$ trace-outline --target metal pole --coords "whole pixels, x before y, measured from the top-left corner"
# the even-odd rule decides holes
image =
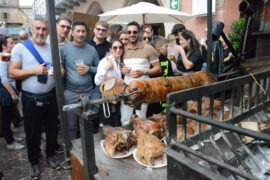
[[[89,115],[87,119],[83,118],[84,117],[80,115],[79,117],[80,125],[81,140],[83,159],[83,164],[84,168],[85,180],[90,180],[94,179],[94,176],[97,172],[95,157],[95,153],[93,132],[92,119],[94,116]]]
[[[212,0],[207,0],[207,69],[209,73],[211,69],[212,50]]]
[[[54,0],[47,0],[46,4],[47,8],[46,7],[47,12],[47,16],[49,21],[50,41],[52,57],[54,68],[54,75],[56,90],[58,108],[62,133],[64,145],[65,159],[67,160],[69,157],[69,152],[71,148],[71,143],[70,139],[68,135],[68,131],[66,119],[66,113],[62,111],[62,108],[64,104],[64,96],[63,92],[64,92],[63,88],[61,72],[60,65],[59,51],[57,39],[56,25],[55,14],[55,4]]]

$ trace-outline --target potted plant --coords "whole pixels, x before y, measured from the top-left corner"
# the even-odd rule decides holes
[[[231,28],[232,32],[228,33],[228,36],[233,47],[237,52],[239,50],[240,42],[244,27],[244,18],[240,18],[239,20],[234,20],[231,26]]]

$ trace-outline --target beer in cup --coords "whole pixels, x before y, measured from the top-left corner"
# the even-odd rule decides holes
[[[47,68],[48,68],[48,75],[51,76],[54,74],[53,69],[53,68],[52,64],[49,64]]]
[[[82,73],[78,71],[78,69],[82,64],[83,66],[83,61],[84,60],[80,59],[75,61],[76,67],[78,74],[82,75]]]
[[[136,75],[134,71],[137,69],[133,68],[130,68],[130,76],[132,77],[136,77]]]
[[[168,52],[168,58],[172,61],[174,61],[175,60],[175,56],[174,51],[170,50]]]
[[[175,55],[173,54],[169,54],[169,59],[171,60],[175,60]]]
[[[132,65],[134,66],[130,67],[130,76],[132,77],[136,77],[137,75],[137,73],[136,75],[134,71],[139,70],[145,70],[149,69],[149,66],[151,65]]]
[[[10,60],[10,53],[1,52],[3,53],[1,53],[2,59],[1,60],[5,62],[11,61]]]

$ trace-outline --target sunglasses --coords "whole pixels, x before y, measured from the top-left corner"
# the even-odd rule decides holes
[[[103,33],[107,31],[107,29],[97,28],[95,29],[98,31],[102,31]]]
[[[122,50],[123,48],[123,46],[113,46],[112,49],[114,50],[118,50],[116,49]]]
[[[127,34],[137,34],[139,32],[137,31],[127,31]]]
[[[150,41],[152,40],[152,37],[143,37],[143,40],[149,39],[147,40]]]
[[[65,28],[67,28],[69,30],[72,28],[69,26],[64,25],[60,25],[60,27],[64,29]]]

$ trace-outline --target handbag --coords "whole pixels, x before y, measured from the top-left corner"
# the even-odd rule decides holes
[[[117,83],[117,79],[113,77],[110,77],[106,79],[100,86],[100,92],[102,93],[103,97],[110,97],[115,95],[119,93],[123,90],[124,86],[125,85],[118,85]],[[117,104],[117,101],[111,101],[112,104]]]
[[[13,100],[10,94],[2,84],[0,84],[0,105],[3,106],[12,106],[13,104]]]

